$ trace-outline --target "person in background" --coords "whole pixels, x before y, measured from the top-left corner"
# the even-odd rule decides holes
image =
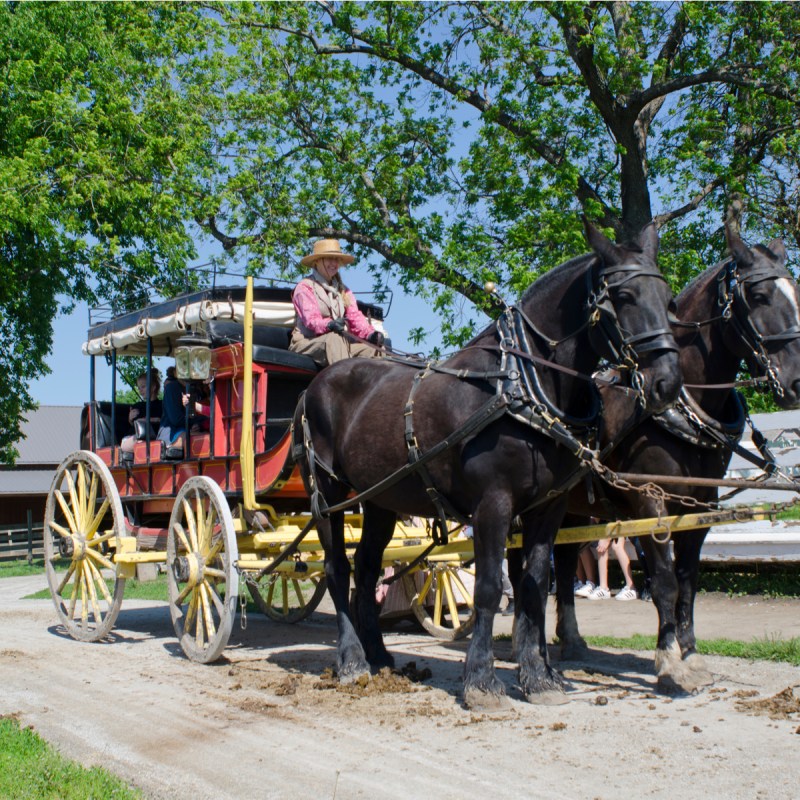
[[[588,597],[591,592],[597,587],[597,572],[595,559],[591,547],[588,543],[582,546],[579,553],[578,572],[575,578],[574,587],[574,596],[584,598]]]
[[[592,600],[604,600],[612,598],[608,583],[608,572],[609,550],[612,547],[622,570],[626,584],[616,595],[614,599],[622,601],[636,600],[638,596],[634,585],[629,558],[625,549],[625,540],[621,538],[600,540],[597,544],[598,562],[598,585],[588,594],[587,599]]]
[[[354,295],[343,283],[339,274],[340,267],[352,263],[355,257],[342,251],[338,241],[333,239],[323,239],[314,243],[312,253],[301,259],[301,264],[312,267],[311,275],[304,278],[296,285],[292,295],[296,316],[296,324],[292,333],[289,350],[309,356],[322,367],[350,357],[375,357],[381,355],[384,342],[384,334],[375,329],[358,308]]]

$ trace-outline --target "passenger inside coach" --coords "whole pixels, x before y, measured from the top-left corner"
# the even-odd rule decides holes
[[[146,439],[146,431],[145,424],[147,420],[147,371],[137,376],[137,390],[143,399],[132,406],[129,412],[128,419],[130,426],[130,434],[122,438],[121,447],[122,452],[133,452],[135,441]],[[150,371],[150,416],[149,420],[152,426],[159,423],[162,413],[162,402],[158,397],[161,386],[159,370],[153,367]]]

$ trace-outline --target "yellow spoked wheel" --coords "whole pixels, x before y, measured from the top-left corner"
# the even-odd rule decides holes
[[[100,458],[90,451],[76,451],[67,457],[59,466],[49,492],[45,509],[44,536],[45,567],[49,586],[58,616],[72,638],[82,641],[96,641],[106,636],[113,627],[121,606],[125,583],[113,561],[113,554],[124,531],[123,512],[119,495],[110,472]],[[108,583],[113,580],[113,589]]]
[[[255,585],[248,581],[247,585],[253,599],[259,610],[273,620],[284,623],[296,623],[306,618],[317,608],[323,597],[326,590],[326,580],[324,574],[320,572],[309,573],[297,570],[290,572],[278,572],[265,576]]]
[[[475,620],[473,599],[474,571],[464,569],[460,563],[432,562],[427,566],[425,571],[403,575],[402,579],[407,599],[414,615],[426,631],[436,638],[453,641],[463,638],[472,632]]]
[[[167,536],[167,570],[170,611],[174,628],[184,653],[193,661],[207,663],[216,659],[228,643],[235,615],[238,582],[235,568],[238,552],[231,512],[223,492],[214,481],[204,476],[196,476],[187,480],[178,493],[170,520]]]

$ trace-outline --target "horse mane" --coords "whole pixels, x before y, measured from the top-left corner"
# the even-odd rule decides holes
[[[701,286],[703,287],[713,279],[715,279],[720,270],[726,263],[730,262],[731,258],[727,257],[713,266],[706,269],[693,278],[689,283],[684,286],[675,299],[678,302],[695,291]]]
[[[578,268],[585,268],[598,257],[595,253],[590,253],[575,257],[549,270],[537,279],[524,291],[519,300],[519,305],[522,305],[530,299],[530,295],[534,292],[547,291],[556,280],[562,280],[564,274]]]

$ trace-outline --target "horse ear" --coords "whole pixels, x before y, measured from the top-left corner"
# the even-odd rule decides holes
[[[606,263],[616,263],[618,256],[617,246],[610,240],[583,215],[583,220],[586,237],[590,246],[594,252],[601,256]]]
[[[730,223],[726,220],[725,227],[726,238],[731,255],[739,266],[746,267],[751,266],[753,262],[753,257],[750,250]]]
[[[659,243],[658,231],[655,222],[650,221],[642,230],[636,239],[642,249],[643,253],[651,258],[655,262],[657,258]]]
[[[782,268],[786,263],[788,259],[788,254],[783,240],[779,239],[775,239],[767,245],[767,248],[770,252],[777,260]]]

